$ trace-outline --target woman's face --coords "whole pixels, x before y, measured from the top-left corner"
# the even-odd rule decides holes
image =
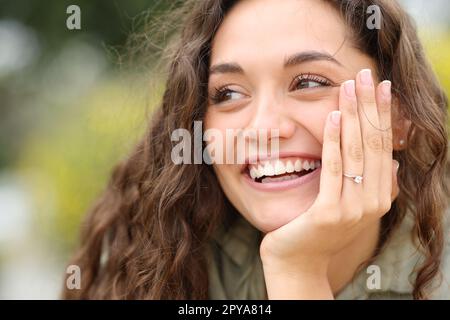
[[[262,232],[269,232],[287,223],[309,208],[319,193],[320,169],[318,162],[321,158],[324,126],[326,117],[332,110],[338,110],[339,85],[346,80],[353,79],[360,70],[365,68],[376,69],[373,60],[358,50],[347,36],[349,32],[338,12],[324,1],[310,0],[240,0],[226,16],[213,40],[208,87],[209,96],[204,129],[219,129],[225,138],[227,129],[260,130],[278,130],[276,135],[270,137],[267,143],[278,138],[279,154],[276,158],[267,154],[258,154],[258,162],[249,165],[235,164],[214,164],[214,168],[221,186],[229,200],[243,216]]]

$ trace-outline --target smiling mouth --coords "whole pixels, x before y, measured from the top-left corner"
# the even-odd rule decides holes
[[[304,159],[297,157],[289,157],[280,159],[263,161],[253,164],[248,164],[246,168],[245,172],[254,182],[263,184],[268,183],[273,183],[294,180],[309,174],[321,167],[321,160]]]

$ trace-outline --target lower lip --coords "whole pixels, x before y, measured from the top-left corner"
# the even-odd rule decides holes
[[[313,180],[317,177],[320,177],[321,167],[320,167],[307,174],[302,176],[295,179],[278,182],[259,183],[253,180],[247,173],[243,173],[244,179],[250,186],[256,189],[263,191],[282,191],[300,186],[305,184]]]

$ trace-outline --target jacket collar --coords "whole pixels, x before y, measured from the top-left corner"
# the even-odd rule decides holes
[[[220,226],[214,236],[214,239],[228,257],[238,266],[243,266],[248,260],[248,258],[254,256],[255,252],[259,253],[259,245],[261,238],[261,232],[250,224],[245,218],[238,214],[232,222],[223,224]]]
[[[413,239],[413,232],[414,220],[411,214],[408,213],[398,227],[392,234],[382,251],[371,264],[379,268],[381,279],[381,283],[380,288],[374,289],[370,289],[366,282],[371,274],[365,268],[356,274],[354,278],[336,297],[338,299],[366,299],[371,295],[383,294],[387,292],[410,296],[413,289],[413,282],[415,278],[416,270],[423,260],[424,256],[419,250]],[[238,266],[244,268],[247,263],[260,263],[259,252],[259,245],[262,238],[262,233],[254,227],[244,218],[239,214],[234,221],[228,225],[221,225],[215,234],[214,239],[228,258]],[[450,261],[450,251],[449,239],[446,239],[447,244],[444,250],[445,259]],[[450,218],[444,225],[447,234],[450,230]],[[447,288],[445,292],[450,292],[450,287]]]

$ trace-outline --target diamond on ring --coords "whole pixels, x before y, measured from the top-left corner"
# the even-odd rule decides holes
[[[344,173],[343,175],[346,177],[352,178],[355,183],[360,184],[362,183],[363,177],[364,176],[358,175],[353,175]]]

